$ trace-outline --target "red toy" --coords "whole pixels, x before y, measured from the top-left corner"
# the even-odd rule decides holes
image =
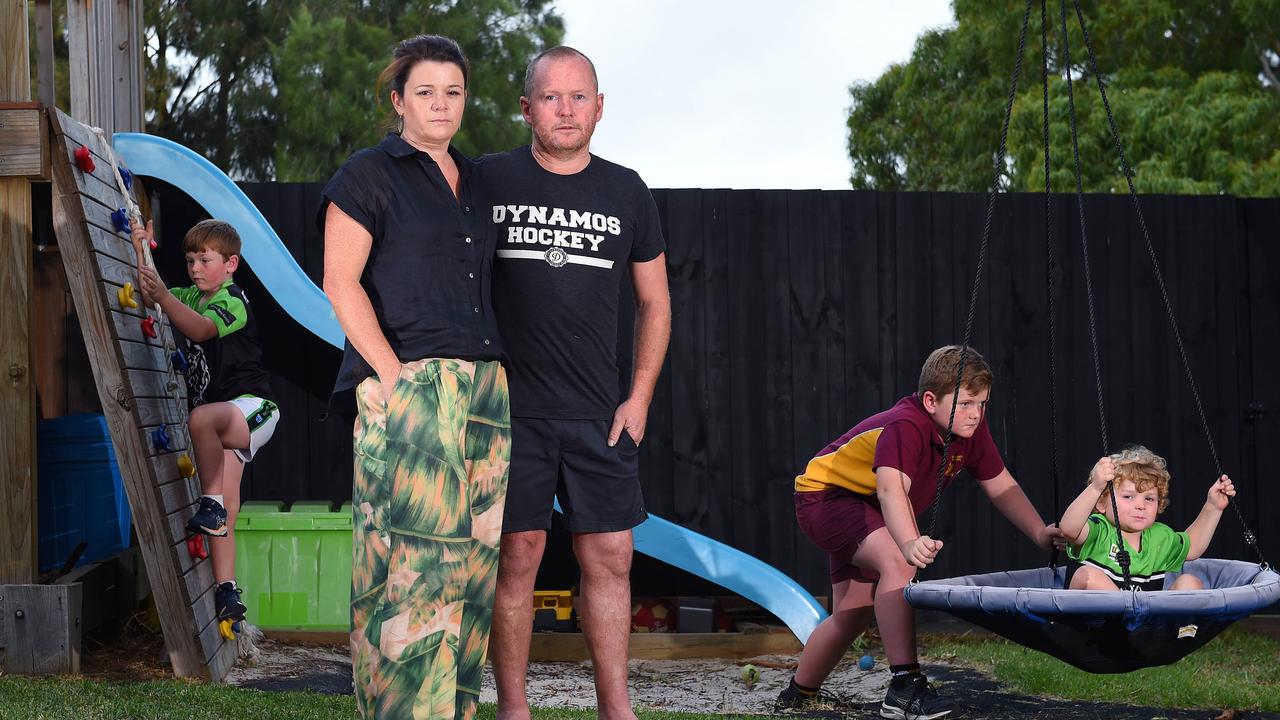
[[[203,535],[195,534],[187,537],[187,548],[191,557],[196,560],[208,558],[209,554],[205,544]]]
[[[153,339],[158,337],[158,333],[156,327],[156,321],[154,317],[149,316],[141,321],[141,328],[144,335]]]

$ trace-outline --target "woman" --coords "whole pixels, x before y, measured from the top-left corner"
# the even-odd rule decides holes
[[[490,299],[490,273],[496,237],[484,203],[471,183],[471,162],[449,145],[463,116],[469,67],[456,41],[440,36],[419,36],[402,41],[380,79],[400,120],[400,131],[353,155],[324,188],[320,211],[325,235],[324,289],[348,338],[334,393],[356,390],[352,620],[351,648],[357,705],[365,718],[471,717],[475,711],[486,654],[510,451],[509,402]]]

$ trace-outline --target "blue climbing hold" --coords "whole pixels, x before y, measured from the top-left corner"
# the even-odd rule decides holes
[[[171,363],[176,370],[185,374],[188,369],[188,363],[183,352],[176,348],[171,355]]]
[[[151,433],[153,444],[158,452],[166,452],[170,450],[170,439],[167,433],[166,427],[162,425]]]
[[[123,208],[111,212],[111,218],[114,228],[119,232],[128,233],[131,229],[130,222],[127,211]]]
[[[118,170],[124,185],[127,190],[132,190],[133,175],[128,169],[123,167]]]

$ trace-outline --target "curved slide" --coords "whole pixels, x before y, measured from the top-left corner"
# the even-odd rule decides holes
[[[114,137],[114,150],[134,174],[160,179],[183,190],[212,216],[230,222],[239,230],[243,241],[242,256],[282,308],[305,328],[336,347],[342,348],[345,340],[328,299],[298,265],[268,221],[230,178],[204,157],[183,146],[160,137],[136,133],[117,133]],[[782,620],[803,644],[826,613],[814,599],[793,580],[770,565],[727,545],[652,515],[633,531],[636,550],[720,585],[760,605]]]

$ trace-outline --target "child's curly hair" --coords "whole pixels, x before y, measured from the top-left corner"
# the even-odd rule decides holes
[[[1130,481],[1140,493],[1155,487],[1159,498],[1157,513],[1161,513],[1168,507],[1170,474],[1165,459],[1143,446],[1134,444],[1126,447],[1110,456],[1116,468],[1115,482]],[[1109,494],[1105,492],[1098,502],[1109,501]]]

